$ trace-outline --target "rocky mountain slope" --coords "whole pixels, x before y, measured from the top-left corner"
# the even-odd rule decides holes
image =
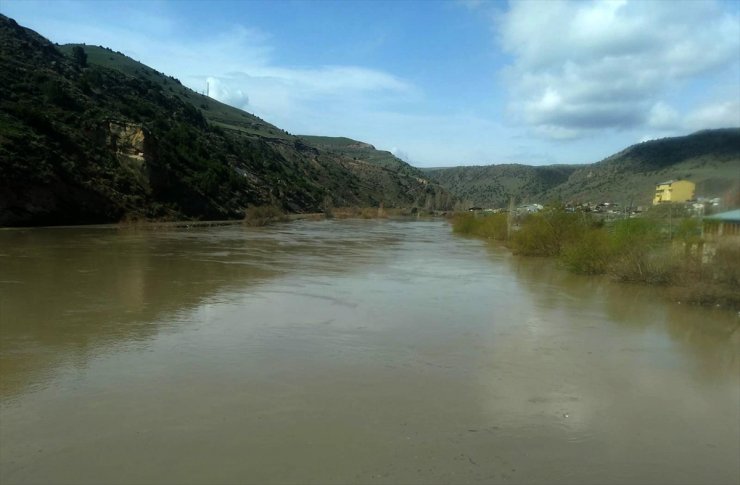
[[[721,197],[729,192],[740,190],[740,127],[701,131],[690,135],[649,141],[634,145],[597,163],[582,165],[555,165],[547,166],[501,165],[457,167],[425,170],[429,177],[446,187],[455,195],[471,204],[489,207],[505,207],[511,196],[520,202],[535,202],[546,203],[554,201],[579,203],[611,201],[626,205],[650,205],[656,183],[672,179],[684,179],[696,182],[696,197]]]
[[[375,167],[382,168],[387,177],[392,177],[399,181],[399,186],[408,188],[418,184],[426,185],[435,184],[423,170],[412,166],[387,151],[378,150],[372,145],[345,137],[330,137],[301,135],[301,140],[324,151],[346,159],[370,164]],[[428,209],[447,209],[452,207],[456,200],[449,191],[435,190],[426,190],[422,197],[415,201],[417,207]],[[366,186],[365,190],[377,192],[381,188],[392,191],[395,187],[377,180],[373,186]],[[396,197],[395,193],[385,193],[392,198]],[[381,197],[379,191],[377,197]]]
[[[411,177],[400,174],[413,168],[394,169],[376,162],[371,151],[355,158],[311,144],[309,140],[292,135],[248,113],[226,105],[188,89],[177,80],[106,48],[76,45],[58,47],[8,18],[0,15],[0,183],[0,225],[24,225],[114,222],[127,218],[181,219],[221,219],[242,217],[246,206],[272,204],[292,212],[318,211],[328,202],[335,206],[365,206],[410,207],[437,200],[450,199],[444,189],[422,177]]]

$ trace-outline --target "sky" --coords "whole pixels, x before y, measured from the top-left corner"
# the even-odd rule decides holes
[[[740,0],[499,1],[233,1],[52,1],[2,0],[0,12],[58,43],[84,43],[109,47],[176,78],[199,92],[209,87],[210,97],[255,114],[293,134],[343,136],[365,141],[421,167],[503,163],[593,163],[643,140],[688,134],[703,129],[740,126]]]

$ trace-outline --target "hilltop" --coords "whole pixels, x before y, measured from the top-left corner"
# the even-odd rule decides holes
[[[648,141],[631,146],[596,163],[581,165],[561,165],[539,166],[515,165],[465,166],[439,169],[424,169],[427,175],[449,189],[456,196],[474,205],[504,207],[512,196],[519,202],[546,202],[556,201],[576,203],[610,201],[626,205],[650,205],[656,183],[672,179],[686,179],[696,183],[696,196],[701,197],[719,197],[740,187],[740,127],[702,131],[689,135]]]
[[[646,205],[651,203],[656,183],[673,179],[684,179],[696,182],[696,197],[720,197],[730,190],[737,190],[740,185],[740,128],[728,128],[702,131],[689,135],[648,141],[634,145],[597,163],[582,166],[571,174],[567,181],[538,195],[544,200],[556,199],[575,202],[596,201],[613,201],[623,204]]]
[[[222,219],[243,217],[246,206],[271,204],[292,212],[320,211],[325,205],[407,207],[438,201],[450,204],[453,199],[437,184],[417,175],[405,162],[366,150],[353,156],[312,143],[310,137],[297,137],[253,115],[211,99],[182,85],[179,81],[110,49],[79,44],[56,46],[37,33],[0,14],[0,81],[4,87],[0,100],[0,225],[71,224],[113,222],[129,218],[172,219]]]

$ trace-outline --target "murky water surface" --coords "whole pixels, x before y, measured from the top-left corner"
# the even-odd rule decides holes
[[[740,484],[740,329],[737,315],[667,303],[649,289],[570,275],[539,259],[521,260],[479,241],[455,237],[444,222],[333,221],[299,222],[258,230],[238,226],[150,231],[91,228],[0,231],[0,483],[421,483],[602,483]]]

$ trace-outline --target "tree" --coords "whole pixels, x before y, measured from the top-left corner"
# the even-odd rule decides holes
[[[72,52],[74,58],[79,67],[87,67],[87,55],[83,47],[79,46],[74,46]]]

